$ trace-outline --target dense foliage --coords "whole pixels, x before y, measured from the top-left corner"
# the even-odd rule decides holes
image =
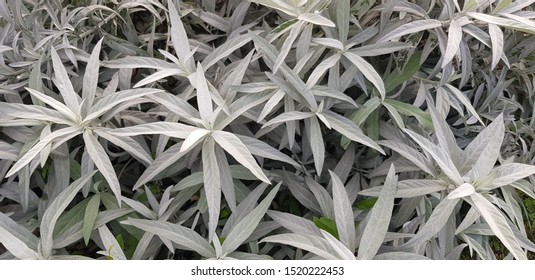
[[[535,250],[531,222],[535,220],[535,74],[535,0],[254,0],[248,1],[226,0],[168,1],[144,0],[0,0],[0,203],[0,259],[60,259],[83,258],[134,259],[487,259],[504,258],[525,259]]]

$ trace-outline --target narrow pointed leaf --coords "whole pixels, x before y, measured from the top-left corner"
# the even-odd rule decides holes
[[[349,52],[344,52],[344,56],[352,62],[358,69],[376,88],[380,94],[382,100],[385,98],[386,92],[383,80],[376,70],[373,68],[374,67],[361,57],[353,53]]]
[[[183,226],[163,221],[155,221],[136,219],[129,219],[121,223],[131,225],[143,230],[167,239],[188,249],[196,252],[206,258],[215,257],[215,251],[206,240],[193,230]]]
[[[370,212],[368,222],[363,232],[358,251],[357,259],[372,259],[377,253],[385,238],[391,218],[394,205],[394,199],[397,187],[397,177],[395,174],[395,170],[393,165],[391,165],[385,183],[377,201]]]
[[[106,180],[111,190],[116,197],[119,204],[121,200],[121,188],[114,168],[106,152],[91,131],[86,130],[83,134],[83,137],[86,147],[88,153],[95,165]]]
[[[113,260],[125,260],[127,259],[125,255],[115,237],[108,228],[105,225],[97,229],[101,238],[103,245],[105,249],[109,255]]]
[[[51,48],[50,51],[51,53],[52,63],[55,75],[55,79],[54,82],[64,100],[65,103],[69,109],[73,112],[79,112],[80,98],[76,92],[75,92],[69,77],[65,68],[62,62],[55,49],[56,48]]]
[[[216,142],[226,151],[231,155],[241,164],[248,169],[260,180],[269,184],[270,182],[269,180],[258,165],[245,145],[236,136],[231,133],[223,131],[214,131],[211,135]]]
[[[351,202],[349,201],[349,197],[343,183],[337,175],[333,172],[329,170],[332,182],[333,204],[335,219],[340,241],[343,244],[352,252],[356,249],[355,224]]]
[[[95,221],[97,217],[99,211],[100,201],[100,194],[95,194],[90,200],[85,209],[83,224],[83,229],[82,229],[84,241],[86,245],[86,247],[90,239],[91,233],[93,229]]]
[[[203,142],[202,151],[203,177],[204,189],[208,206],[209,220],[208,225],[209,241],[215,235],[220,212],[221,198],[221,186],[220,173],[215,152],[215,142],[213,138],[209,137]]]
[[[308,251],[313,253],[327,260],[335,260],[340,258],[337,253],[330,245],[326,240],[319,236],[299,234],[288,233],[286,234],[281,234],[269,236],[261,240],[260,242],[264,242],[279,243],[288,245]]]
[[[83,176],[74,182],[58,196],[56,198],[48,207],[43,215],[40,225],[41,249],[41,253],[45,259],[50,257],[52,255],[53,241],[53,231],[56,223],[59,217],[67,207],[75,196],[81,189],[92,177],[96,171]]]
[[[223,254],[228,254],[235,251],[247,238],[251,235],[258,225],[260,221],[264,216],[268,208],[280,188],[281,182],[275,186],[255,209],[254,209],[235,225],[226,238],[222,246]]]

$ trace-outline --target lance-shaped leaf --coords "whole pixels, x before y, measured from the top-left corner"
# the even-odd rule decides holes
[[[331,111],[323,111],[321,115],[324,115],[327,120],[332,128],[349,139],[356,142],[363,144],[376,150],[383,154],[385,153],[382,148],[374,141],[363,133],[361,129],[354,123],[348,119],[338,114]]]
[[[137,125],[129,127],[119,128],[109,131],[109,133],[121,136],[130,136],[152,134],[161,134],[172,137],[183,139],[187,138],[190,133],[197,129],[196,127],[183,124],[179,123],[165,122],[156,122],[150,123]]]
[[[190,133],[183,143],[179,152],[184,152],[188,150],[204,139],[206,135],[207,135],[211,132],[210,131],[205,129],[199,128],[201,129],[197,129]]]
[[[328,232],[324,230],[320,229],[321,233],[321,234],[329,244],[334,251],[339,255],[341,259],[346,260],[356,260],[355,256],[354,256],[353,252],[348,249],[345,244],[342,243],[338,240],[332,235]]]
[[[259,179],[269,184],[270,182],[269,180],[258,165],[245,145],[240,141],[238,137],[231,133],[223,131],[213,131],[211,135],[214,140],[226,151],[231,155],[242,165],[248,169]]]
[[[470,168],[474,169],[476,175],[482,177],[488,175],[494,166],[499,156],[501,145],[503,141],[505,130],[503,119],[503,114],[501,114],[496,117],[494,121],[478,134],[474,140],[463,150],[463,163],[460,171],[466,171]]]
[[[508,185],[521,179],[531,175],[535,174],[535,166],[526,164],[516,163],[507,163],[493,169],[489,177],[494,178],[489,185],[483,187],[482,189],[489,190],[500,187]],[[482,181],[485,181],[485,178],[482,178]]]
[[[32,120],[37,120],[51,122],[59,124],[73,125],[74,123],[71,119],[65,116],[65,115],[58,111],[40,106],[34,105],[30,105],[15,103],[10,103],[2,102],[0,105],[0,112],[7,117]],[[10,122],[6,120],[3,124],[3,126],[8,126],[6,125]],[[2,115],[1,119],[5,118]]]
[[[440,230],[442,230],[460,199],[444,199],[436,206],[428,220],[425,223],[419,230],[416,235],[406,243],[399,247],[403,248],[409,248],[417,245],[427,241],[431,238],[437,235]]]
[[[40,234],[41,240],[40,244],[42,256],[47,259],[52,256],[53,240],[53,231],[56,223],[59,217],[67,207],[75,196],[80,190],[92,177],[97,171],[93,171],[92,173],[84,175],[74,182],[58,196],[56,198],[48,207],[44,213],[40,225]]]
[[[505,56],[504,55],[503,48],[504,50],[504,41],[503,34],[501,30],[497,25],[490,23],[488,24],[490,39],[491,39],[492,47],[492,60],[491,69],[494,69],[497,65],[501,57]]]
[[[473,185],[469,183],[463,183],[463,184],[459,186],[454,190],[448,194],[447,199],[453,199],[462,198],[468,196],[469,196],[475,193],[475,189]]]
[[[407,23],[391,31],[387,34],[379,39],[376,43],[380,43],[399,38],[405,35],[414,33],[429,29],[440,27],[442,26],[441,21],[433,19],[422,20],[414,21]]]
[[[159,174],[167,168],[178,161],[187,152],[180,152],[183,141],[179,143],[175,144],[166,150],[157,157],[148,167],[138,179],[138,180],[134,186],[134,190],[140,187],[144,184],[152,180]]]
[[[4,213],[0,212],[0,228],[3,228],[16,238],[20,240],[29,247],[32,251],[37,251],[39,240],[29,229],[24,226],[19,224],[13,220]]]
[[[450,25],[448,31],[448,40],[445,54],[443,54],[442,69],[449,63],[450,63],[453,58],[458,51],[460,46],[461,39],[463,34],[461,25],[455,20],[451,20]]]
[[[483,217],[494,233],[517,260],[527,260],[526,253],[522,249],[507,222],[501,211],[498,209],[482,195],[478,193],[474,193],[468,199]]]
[[[407,129],[404,129],[405,134],[406,133],[426,151],[430,154],[440,167],[442,170],[455,184],[460,185],[464,182],[460,175],[459,172],[446,151],[440,147],[434,144],[430,141],[422,136]]]
[[[355,228],[355,224],[351,202],[349,201],[349,197],[343,183],[337,175],[333,172],[329,170],[332,182],[333,202],[334,214],[339,237],[341,243],[345,245],[353,253],[356,247]]]
[[[265,158],[276,160],[290,164],[297,168],[301,166],[294,160],[285,154],[269,145],[266,143],[255,138],[242,135],[236,135],[242,143],[246,145],[251,154]]]
[[[125,260],[127,259],[125,255],[115,237],[108,228],[105,225],[99,228],[98,227],[98,231],[100,236],[105,250],[105,254],[110,256],[113,260]]]
[[[212,100],[206,79],[204,75],[204,71],[201,64],[199,62],[197,66],[196,77],[196,82],[195,87],[197,91],[197,98],[198,108],[200,113],[201,119],[206,121],[210,120],[213,112]]]
[[[96,93],[99,76],[99,57],[102,43],[105,38],[101,38],[94,47],[87,64],[83,79],[82,98],[84,102],[82,106],[82,116],[86,116],[88,108],[92,106]]]
[[[87,246],[90,239],[91,233],[93,229],[99,210],[100,202],[100,193],[97,193],[90,199],[85,209],[83,224],[83,229],[82,229],[84,241],[86,246]]]
[[[0,243],[14,256],[19,259],[38,259],[38,253],[28,247],[28,245],[5,229],[0,224]]]
[[[51,133],[42,139],[29,150],[14,164],[10,170],[6,175],[7,178],[13,175],[25,166],[32,160],[49,144],[56,140],[55,144],[58,145],[68,140],[77,135],[81,132],[81,129],[77,127],[68,127],[59,129]]]
[[[421,196],[428,194],[445,190],[449,185],[440,180],[414,179],[398,181],[397,190],[395,196],[397,198],[407,198]],[[378,197],[385,186],[377,186],[359,192],[358,194],[361,195]]]
[[[325,144],[323,140],[321,129],[317,117],[312,117],[305,120],[305,124],[308,130],[310,146],[313,155],[315,168],[318,175],[322,173],[323,165],[325,157]]]
[[[386,93],[384,83],[381,77],[373,67],[373,66],[361,57],[351,52],[344,52],[344,56],[354,64],[357,68],[376,88],[380,94],[382,101],[385,97]]]
[[[55,75],[54,83],[58,89],[65,103],[69,109],[73,112],[79,112],[80,98],[76,92],[75,92],[66,70],[62,62],[55,49],[56,48],[51,47],[51,53],[52,63]]]
[[[134,100],[143,100],[139,98],[150,94],[163,92],[162,90],[156,89],[144,89],[132,89],[121,91],[108,95],[102,97],[96,100],[87,116],[83,121],[87,123],[102,115],[113,108],[115,106]]]
[[[259,205],[248,214],[240,221],[236,224],[225,239],[224,243],[222,245],[222,250],[224,255],[229,254],[233,252],[251,235],[258,225],[260,221],[265,214],[271,202],[277,193],[282,183],[277,184],[259,204]]]
[[[99,143],[97,138],[93,135],[91,131],[87,130],[83,132],[83,137],[86,147],[88,153],[95,165],[106,180],[110,188],[116,197],[119,204],[121,200],[121,191],[120,184],[116,175],[115,170],[106,152],[103,147]]]
[[[76,122],[76,116],[74,112],[72,111],[66,106],[53,98],[46,95],[30,88],[26,88],[27,91],[34,97],[38,99],[44,103],[50,106],[56,110],[63,115],[69,120],[73,122]]]
[[[271,210],[267,211],[267,215],[283,227],[295,233],[299,234],[320,235],[320,232],[317,226],[311,221],[307,219],[288,213],[281,212]]]
[[[209,220],[208,224],[209,240],[212,240],[216,230],[219,219],[221,199],[221,186],[220,171],[217,162],[217,158],[215,152],[215,142],[213,138],[209,137],[203,142],[202,151],[203,177],[204,189],[206,196],[207,205],[208,205]]]
[[[337,252],[333,249],[327,241],[321,237],[313,235],[296,234],[290,233],[282,234],[269,236],[261,240],[260,242],[264,242],[279,243],[288,245],[308,251],[321,257],[328,260],[333,260],[340,259]]]
[[[171,40],[177,56],[181,62],[185,65],[191,51],[187,35],[174,3],[171,1],[169,1],[168,4],[171,27],[170,33],[171,35]]]
[[[196,252],[206,258],[215,257],[215,251],[205,239],[192,229],[179,225],[167,222],[136,219],[129,219],[120,223],[124,224],[131,225],[150,233],[160,236],[188,249]]]
[[[462,152],[457,144],[454,136],[449,125],[438,111],[433,106],[429,106],[430,115],[431,115],[436,136],[439,144],[447,153],[454,163],[459,162],[461,157]]]
[[[368,222],[363,232],[359,247],[357,259],[372,259],[377,253],[386,235],[392,214],[397,185],[397,177],[395,174],[395,170],[393,165],[391,165],[384,185],[380,195],[374,206],[370,212]]]

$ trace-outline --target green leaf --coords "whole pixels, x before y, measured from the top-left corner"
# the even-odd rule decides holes
[[[420,63],[421,57],[421,52],[417,52],[412,55],[403,69],[401,73],[394,72],[388,76],[385,80],[385,90],[387,93],[392,91],[405,82],[409,81],[419,71],[421,67]],[[390,99],[385,99],[384,102],[388,102],[386,101]],[[389,104],[394,106],[394,104],[389,103]],[[403,103],[398,101],[396,102]],[[399,112],[404,114],[401,111]]]
[[[325,217],[314,217],[313,220],[314,223],[319,229],[324,230],[328,232],[336,238],[338,239],[339,237],[338,228],[335,221],[329,218]]]

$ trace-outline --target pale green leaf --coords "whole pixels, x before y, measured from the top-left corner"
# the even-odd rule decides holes
[[[86,245],[86,247],[90,239],[91,233],[93,229],[99,210],[100,202],[100,194],[98,193],[91,197],[91,198],[85,209],[84,217],[83,222],[83,229],[82,229],[84,241]]]

